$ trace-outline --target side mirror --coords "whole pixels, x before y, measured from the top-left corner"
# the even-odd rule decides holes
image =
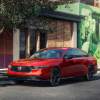
[[[65,54],[64,59],[72,59],[73,57],[73,55],[66,55]]]

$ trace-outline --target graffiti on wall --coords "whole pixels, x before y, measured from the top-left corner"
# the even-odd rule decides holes
[[[84,18],[81,22],[80,27],[80,41],[81,49],[85,51],[89,54],[95,56],[98,62],[99,64],[100,62],[100,25],[99,27],[100,24],[99,19],[100,21],[100,16],[97,15],[99,14],[95,14],[95,15],[94,17],[94,12],[93,12],[89,9],[84,8],[82,9],[81,10],[81,14],[85,16]]]

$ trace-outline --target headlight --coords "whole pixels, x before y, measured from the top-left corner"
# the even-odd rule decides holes
[[[48,67],[46,66],[32,66],[32,68],[31,66],[32,70],[43,69]]]
[[[8,68],[11,68],[13,66],[9,65],[8,64]]]

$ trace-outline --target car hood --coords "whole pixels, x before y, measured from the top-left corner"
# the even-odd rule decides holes
[[[12,62],[11,65],[16,66],[42,66],[53,65],[51,64],[55,65],[54,64],[56,65],[60,63],[62,59],[41,59],[36,58],[32,59],[23,59]]]

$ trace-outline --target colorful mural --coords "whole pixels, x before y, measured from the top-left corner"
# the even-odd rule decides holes
[[[100,11],[99,7],[98,9],[94,7],[88,5],[82,4],[80,4],[80,9],[79,7],[80,11],[80,15],[83,15],[84,17],[85,18],[81,21],[79,29],[80,30],[79,39],[78,43],[80,48],[85,51],[89,54],[95,56],[99,64],[100,62]]]

